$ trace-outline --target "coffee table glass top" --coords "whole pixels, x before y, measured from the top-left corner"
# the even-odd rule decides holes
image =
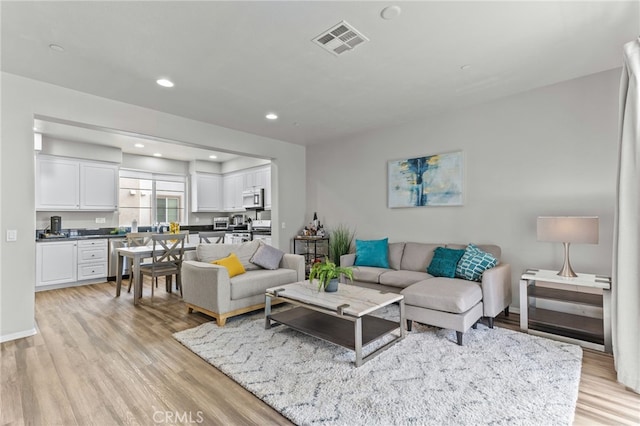
[[[334,311],[341,307],[344,314],[356,317],[360,317],[395,302],[402,300],[404,296],[394,293],[384,293],[376,290],[349,284],[340,283],[337,292],[330,292],[318,291],[318,285],[314,282],[313,284],[306,280],[306,281],[273,287],[266,290],[266,294],[275,295],[276,291],[280,297],[312,305]]]

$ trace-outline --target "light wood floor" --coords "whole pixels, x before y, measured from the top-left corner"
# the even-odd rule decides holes
[[[171,334],[211,320],[202,314],[187,314],[183,304],[176,295],[159,291],[151,302],[147,285],[142,306],[133,307],[131,293],[115,298],[115,285],[111,283],[100,284],[36,293],[36,318],[40,333],[35,336],[1,344],[0,363],[0,425],[54,425],[179,424],[242,425],[291,424],[288,420],[201,359],[172,338]],[[585,349],[575,424],[616,424],[640,425],[640,396],[617,384],[611,356]],[[501,326],[517,329],[517,316],[512,314]]]

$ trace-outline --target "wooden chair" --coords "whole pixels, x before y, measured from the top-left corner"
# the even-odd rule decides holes
[[[199,243],[223,243],[226,232],[224,231],[214,231],[212,232],[199,232]]]
[[[146,232],[139,232],[135,233],[130,233],[126,234],[127,244],[128,247],[132,247],[145,246],[149,245],[151,241],[151,237],[153,234]],[[130,292],[132,287],[133,281],[132,271],[130,271],[129,280],[128,292]]]
[[[182,233],[178,234],[154,234],[150,237],[153,244],[153,261],[140,267],[141,280],[147,275],[153,278],[157,287],[157,278],[161,276],[165,277],[167,291],[171,293],[172,280],[172,276],[176,275],[176,285],[180,292],[182,297],[181,272],[182,263],[184,255],[184,244],[187,234]],[[154,294],[154,284],[152,281],[152,299]]]

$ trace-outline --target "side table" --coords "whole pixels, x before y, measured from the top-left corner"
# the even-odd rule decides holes
[[[520,327],[522,331],[576,344],[589,348],[611,353],[611,277],[580,273],[574,278],[558,276],[556,271],[536,269],[528,269],[520,277]]]

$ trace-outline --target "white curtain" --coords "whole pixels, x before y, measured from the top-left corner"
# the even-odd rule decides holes
[[[624,61],[620,89],[619,150],[617,198],[614,231],[612,297],[612,336],[613,350],[618,381],[640,394],[640,201],[640,89],[639,85],[640,73],[640,39],[624,44]]]

